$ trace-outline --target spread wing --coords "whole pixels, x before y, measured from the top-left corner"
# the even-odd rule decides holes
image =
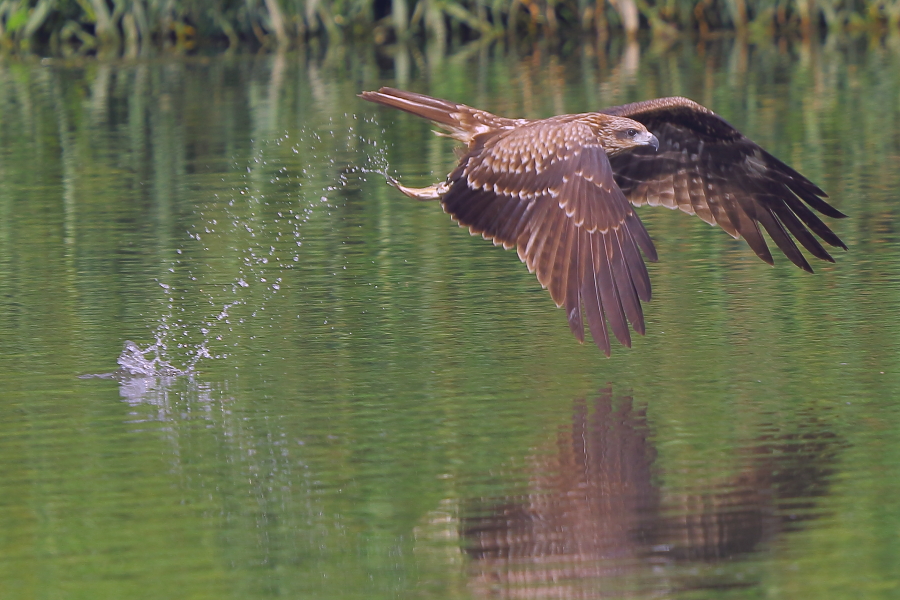
[[[641,335],[645,332],[641,302],[650,300],[650,279],[640,251],[655,262],[656,250],[638,216],[616,184],[607,154],[590,127],[570,117],[533,122],[516,128],[475,136],[456,170],[448,178],[448,189],[441,200],[446,212],[471,231],[508,248],[515,246],[521,259],[551,295],[556,304],[566,308],[570,328],[580,341],[585,340],[581,304],[596,345],[608,356],[611,352],[606,320],[619,342],[630,347],[628,320]]]
[[[834,260],[815,236],[834,247],[848,248],[814,211],[836,218],[846,217],[825,201],[826,194],[810,181],[768,153],[710,110],[685,98],[663,98],[605,109],[604,113],[631,118],[642,123],[660,140],[659,152],[641,148],[612,157],[611,162],[616,182],[633,205],[661,205],[696,215],[708,223],[719,226],[735,238],[743,237],[760,258],[771,265],[774,261],[760,230],[760,224],[784,254],[798,267],[811,272],[811,267],[797,245],[797,241],[814,256],[830,262]]]

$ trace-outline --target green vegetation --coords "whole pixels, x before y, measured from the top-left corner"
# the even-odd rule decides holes
[[[269,48],[366,40],[378,44],[426,40],[439,48],[474,39],[525,39],[543,37],[559,40],[587,34],[605,40],[610,33],[635,37],[643,28],[656,37],[669,38],[686,32],[704,38],[724,32],[761,39],[781,36],[809,38],[823,32],[864,31],[876,36],[900,31],[900,0],[611,0],[607,3],[585,0],[113,0],[0,0],[0,50],[49,54],[90,54],[135,56],[164,48],[185,52],[201,47],[222,48],[244,45]]]

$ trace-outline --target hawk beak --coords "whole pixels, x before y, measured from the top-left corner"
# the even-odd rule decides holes
[[[659,142],[658,138],[654,135],[653,134],[649,134],[649,140],[645,143],[648,145],[653,147],[655,151],[658,151],[659,147]]]

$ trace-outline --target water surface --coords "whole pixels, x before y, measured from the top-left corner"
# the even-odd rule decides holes
[[[709,47],[631,48],[601,56],[584,49],[564,58],[506,55],[490,47],[431,63],[416,54],[389,58],[351,52],[314,59],[296,55],[167,60],[136,63],[0,63],[0,517],[0,594],[4,598],[358,598],[441,597],[894,598],[900,585],[900,450],[897,201],[900,178],[900,53],[894,45],[760,48],[725,43]],[[411,202],[384,183],[386,172],[413,186],[440,180],[456,161],[452,145],[413,117],[366,105],[355,94],[382,85],[410,87],[512,116],[540,117],[678,93],[702,102],[823,187],[848,219],[831,224],[851,249],[806,275],[781,257],[771,269],[740,242],[698,220],[662,209],[640,209],[662,259],[650,267],[654,298],[646,307],[647,334],[607,359],[590,344],[576,344],[563,316],[517,258],[455,226],[436,204]],[[78,378],[112,371],[127,339],[189,374],[147,378]]]

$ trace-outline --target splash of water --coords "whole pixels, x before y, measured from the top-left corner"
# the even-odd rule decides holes
[[[196,213],[200,219],[188,232],[188,239],[175,251],[176,255],[167,270],[166,281],[156,280],[162,290],[165,308],[152,331],[154,343],[142,351],[137,345],[118,359],[123,368],[137,370],[169,369],[177,376],[195,372],[201,361],[228,358],[229,349],[239,345],[246,322],[263,314],[269,301],[283,289],[283,271],[302,263],[304,225],[320,212],[330,215],[335,206],[332,197],[354,179],[364,180],[372,174],[391,180],[385,148],[376,141],[359,134],[353,125],[356,115],[345,115],[346,121],[323,134],[312,130],[300,130],[295,143],[287,131],[278,138],[257,143],[257,149],[246,164],[234,164],[234,171],[241,173],[242,184],[221,195],[216,192],[208,203],[199,207]],[[231,280],[210,282],[196,276],[191,272],[193,261],[220,260],[223,246],[238,255],[237,275]],[[340,168],[334,156],[342,140],[352,154]],[[274,211],[275,217],[266,219],[261,213],[276,204],[280,210]],[[177,284],[179,274],[187,274],[187,281]],[[205,312],[189,308],[208,305]],[[320,172],[311,165],[323,165],[327,167]],[[304,164],[295,162],[294,156],[302,156]],[[147,352],[153,352],[154,358],[146,361]]]

